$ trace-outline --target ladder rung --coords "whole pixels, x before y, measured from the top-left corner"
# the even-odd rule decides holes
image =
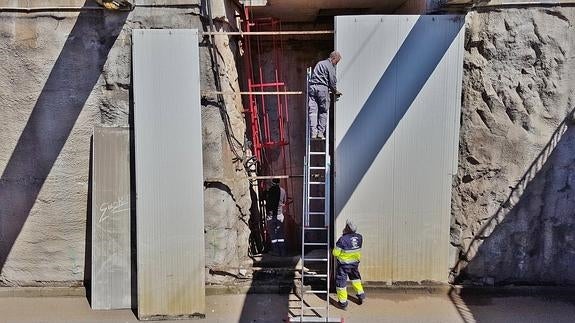
[[[328,318],[320,317],[315,317],[317,316],[312,317],[300,315],[296,316],[298,317],[291,317],[289,321],[290,322],[296,322],[300,323],[305,322],[320,322],[324,323],[328,322],[332,323],[336,322],[338,323],[342,322],[342,318],[340,317],[326,317]]]
[[[327,227],[304,227],[304,230],[327,230]]]
[[[320,182],[322,181],[318,182],[309,182],[310,185],[314,185],[325,184],[325,182]]]
[[[307,261],[311,261],[324,262],[329,260],[326,258],[313,258],[307,259],[303,258],[302,260],[303,262]]]
[[[315,166],[311,166],[313,167],[309,167],[309,169],[314,170],[325,169],[325,167]]]
[[[327,274],[305,274],[304,272],[303,277],[308,277],[323,278],[327,278]]]
[[[311,156],[312,155],[325,155],[325,152],[315,151],[311,152],[309,152]]]
[[[324,246],[328,245],[328,243],[310,242],[304,242],[304,245],[315,246],[313,245],[318,246]]]
[[[323,215],[326,213],[322,212],[308,212],[309,215]]]
[[[324,290],[310,290],[308,291],[304,291],[305,293],[312,294],[310,293],[319,294],[328,294],[328,292]]]
[[[324,199],[327,197],[312,196],[310,196],[309,199]]]

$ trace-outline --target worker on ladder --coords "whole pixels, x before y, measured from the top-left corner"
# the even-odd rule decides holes
[[[308,101],[309,111],[309,119],[311,139],[325,139],[325,132],[327,124],[327,113],[330,107],[330,90],[337,100],[341,94],[336,88],[337,81],[336,76],[336,66],[341,59],[340,53],[334,50],[328,58],[317,63],[310,78],[308,91],[309,95]]]
[[[362,284],[359,270],[359,266],[361,255],[361,250],[363,239],[361,234],[357,233],[357,227],[351,220],[347,220],[346,225],[343,231],[343,235],[337,241],[332,253],[337,258],[336,285],[336,289],[338,300],[338,304],[341,309],[346,309],[348,305],[347,296],[347,280],[350,279],[352,286],[355,290],[359,304],[362,304],[365,299],[365,295]]]
[[[284,256],[287,254],[285,236],[285,219],[283,209],[287,198],[286,191],[279,185],[280,181],[277,177],[272,180],[272,185],[267,193],[266,200],[267,217],[266,218],[267,226],[270,237],[272,248],[272,253],[279,256]]]

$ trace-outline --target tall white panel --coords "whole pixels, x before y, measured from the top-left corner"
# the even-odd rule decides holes
[[[197,30],[133,30],[133,60],[136,190],[138,315],[140,319],[168,318],[173,317],[203,316],[205,308],[204,275],[205,260],[204,255],[203,175],[202,166],[202,141],[199,84],[199,58]]]
[[[364,237],[363,257],[360,268],[365,281],[447,281],[448,271],[450,207],[452,176],[456,171],[462,72],[463,64],[464,16],[343,16],[336,18],[336,48],[343,57],[337,68],[339,90],[344,93],[335,108],[335,209],[337,235],[341,232],[348,218],[353,219]]]
[[[130,207],[130,133],[129,128],[95,127],[93,137],[92,213],[91,229],[92,235],[91,304],[93,309],[119,309],[131,307],[131,282]]]

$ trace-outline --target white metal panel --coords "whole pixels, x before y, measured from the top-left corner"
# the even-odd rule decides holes
[[[91,228],[92,232],[91,305],[93,309],[118,309],[131,307],[131,286],[130,203],[130,133],[128,128],[95,127],[93,138],[92,212]]]
[[[344,16],[336,18],[336,48],[343,57],[337,68],[339,90],[344,94],[336,105],[335,130],[336,149],[335,160],[335,208],[337,233],[341,232],[348,218],[353,219],[364,237],[363,258],[360,268],[365,281],[416,281],[431,280],[445,282],[448,277],[449,231],[452,175],[456,169],[463,57],[463,16]]]
[[[199,58],[197,30],[133,30],[133,58],[135,135],[137,236],[138,314],[140,319],[184,317],[204,314],[205,306],[204,279],[204,236],[202,142],[199,85]]]

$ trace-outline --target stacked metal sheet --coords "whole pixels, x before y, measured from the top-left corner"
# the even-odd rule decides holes
[[[449,258],[449,230],[452,175],[456,173],[462,72],[463,65],[464,17],[460,16],[342,16],[336,18],[336,48],[344,56],[337,67],[338,86],[343,95],[335,107],[335,145],[335,209],[337,233],[341,232],[348,218],[353,219],[364,238],[363,259],[360,267],[365,280],[386,282],[431,280],[443,282],[448,280]]]
[[[91,293],[91,305],[93,309],[112,309],[131,308],[131,294],[130,219],[131,211],[130,196],[130,155],[129,128],[95,127],[93,137],[92,207],[91,232],[92,236]]]
[[[191,316],[203,316],[205,308],[204,285],[204,232],[201,117],[200,112],[198,30],[133,30],[133,70],[136,179],[138,315],[140,319],[171,318],[183,318]]]

